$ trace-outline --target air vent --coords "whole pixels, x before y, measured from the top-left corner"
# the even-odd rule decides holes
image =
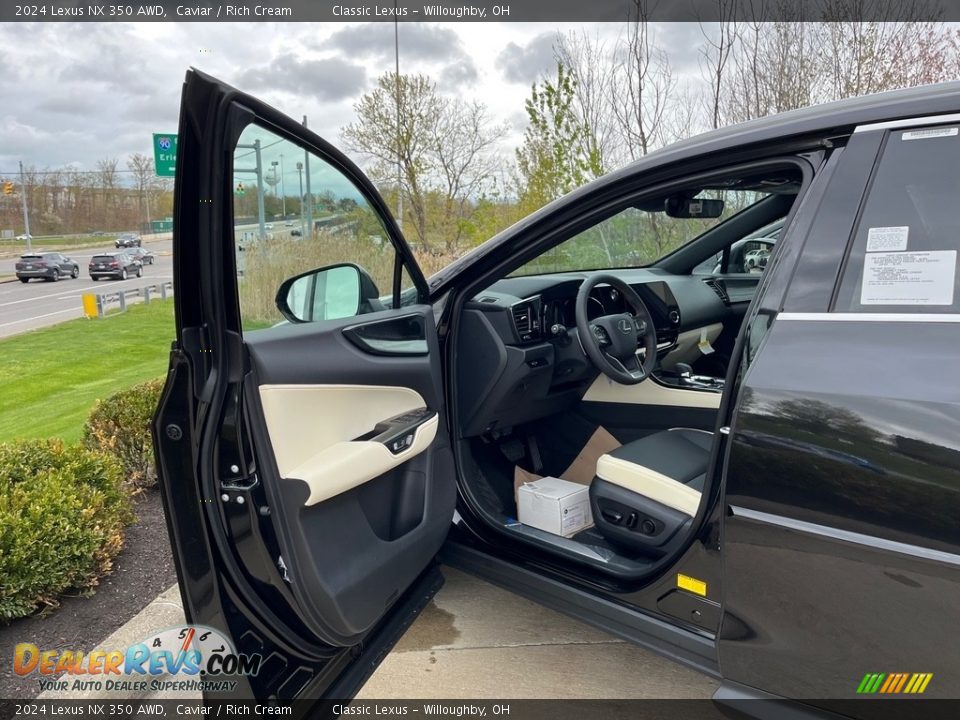
[[[541,324],[539,316],[541,304],[538,296],[514,305],[511,309],[512,317],[518,338],[523,342],[539,340],[541,336]]]
[[[488,303],[493,303],[497,302],[497,297],[486,296],[481,298],[480,297],[480,302],[490,304]]]
[[[531,307],[525,304],[512,307],[513,318],[518,335],[522,338],[530,334],[532,327]]]
[[[712,289],[725,305],[730,305],[730,299],[723,282],[712,278],[704,279],[704,283]]]

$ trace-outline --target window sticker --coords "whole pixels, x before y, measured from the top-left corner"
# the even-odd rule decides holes
[[[957,250],[946,251],[873,253],[865,255],[860,300],[861,305],[951,305],[953,301]]]
[[[906,251],[909,231],[909,226],[894,226],[892,227],[869,227],[867,241],[866,252],[891,251]]]
[[[903,141],[943,137],[956,136],[960,130],[956,127],[950,128],[936,128],[921,130],[908,131],[903,133],[902,138]]]

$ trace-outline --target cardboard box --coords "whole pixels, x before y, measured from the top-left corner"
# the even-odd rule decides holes
[[[598,427],[579,454],[565,471],[560,474],[560,478],[566,480],[585,485],[590,485],[595,475],[598,458],[621,445],[604,427]],[[514,481],[515,500],[519,503],[518,489],[524,484],[539,479],[541,476],[515,466]]]
[[[523,484],[518,491],[518,520],[523,524],[565,537],[570,537],[593,525],[588,486],[552,477],[545,477]]]

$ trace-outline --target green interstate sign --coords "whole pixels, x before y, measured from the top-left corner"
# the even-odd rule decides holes
[[[177,135],[168,133],[153,133],[153,144],[156,176],[161,177],[175,177],[175,166],[177,150]]]

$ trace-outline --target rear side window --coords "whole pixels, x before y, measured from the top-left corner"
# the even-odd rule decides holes
[[[960,311],[957,264],[960,247],[960,125],[890,130],[871,181],[848,253],[834,309],[839,312],[954,313]]]

